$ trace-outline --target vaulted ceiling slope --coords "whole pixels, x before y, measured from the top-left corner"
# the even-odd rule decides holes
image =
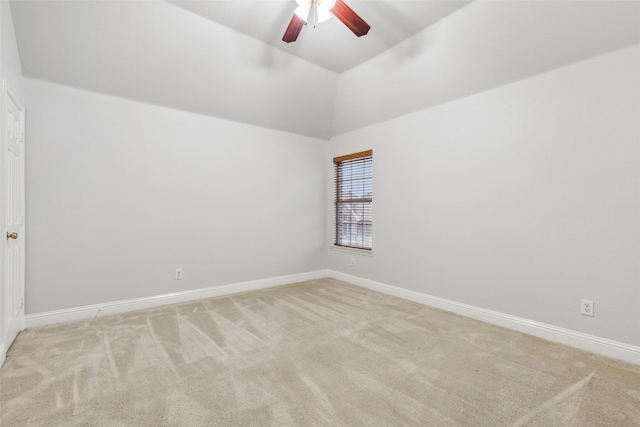
[[[164,1],[12,1],[11,8],[24,76],[207,115],[326,139],[330,137],[332,119],[338,75],[201,16]]]
[[[477,1],[367,62],[340,75],[332,132],[335,135],[495,88],[615,50],[640,43],[640,1],[573,1],[515,0],[511,1]]]
[[[280,41],[295,5],[294,0],[135,1],[11,0],[11,8],[24,76],[207,115],[324,139],[334,135],[494,87],[640,41],[640,2],[616,1],[554,1],[524,0],[511,2],[436,0],[348,0],[349,5],[373,27],[367,36],[358,39],[335,19],[315,28],[305,28],[296,43],[286,44]]]
[[[240,0],[228,1],[172,0],[176,5],[261,41],[267,44],[334,72],[341,73],[372,58],[421,31],[471,2],[471,0],[430,0],[426,1],[406,0],[345,0],[349,5],[374,28],[366,37],[356,38],[338,19],[331,19],[313,28],[309,25],[303,29],[295,43],[282,43],[282,36],[297,5],[295,0]]]

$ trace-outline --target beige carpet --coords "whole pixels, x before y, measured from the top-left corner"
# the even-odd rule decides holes
[[[33,425],[96,426],[467,426],[640,426],[640,367],[615,361],[332,280],[322,280],[76,323],[26,330],[16,340],[0,373],[0,423],[1,427]]]

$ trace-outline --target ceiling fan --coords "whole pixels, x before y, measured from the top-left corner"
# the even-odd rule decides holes
[[[295,11],[285,32],[282,40],[287,43],[295,42],[302,28],[308,21],[311,16],[314,25],[328,19],[333,15],[346,25],[356,36],[360,37],[368,33],[370,26],[348,6],[341,0],[296,0],[298,7]]]

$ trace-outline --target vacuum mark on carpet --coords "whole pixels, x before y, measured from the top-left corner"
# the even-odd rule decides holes
[[[595,373],[595,371],[589,375],[543,403],[530,411],[515,422],[511,426],[515,427],[524,425],[540,413],[549,409],[555,405],[568,398],[586,385],[591,379]]]

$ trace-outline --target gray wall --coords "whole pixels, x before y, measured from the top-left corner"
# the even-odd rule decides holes
[[[499,3],[481,2],[465,8],[411,40],[339,77],[334,129],[339,134],[329,142],[125,100],[32,79],[26,80],[27,130],[27,314],[329,268],[384,283],[634,345],[640,345],[640,164],[640,81],[640,49],[634,3],[582,2],[575,12],[563,3],[527,2],[524,10],[494,7]],[[331,156],[372,148],[374,152],[374,257],[363,257],[328,250],[331,231]],[[534,78],[519,72],[518,64],[533,55],[542,62]],[[580,298],[595,300],[595,318],[578,315]],[[602,55],[583,60],[593,50],[575,51],[595,42]],[[184,281],[173,281],[174,268],[184,267]],[[562,10],[559,16],[543,12],[557,3]],[[476,34],[493,35],[484,45]],[[357,267],[348,267],[350,257],[357,257]],[[510,22],[507,35],[499,22]],[[594,40],[582,37],[593,30]]]
[[[11,10],[7,1],[0,2],[1,26],[1,53],[2,57],[1,61],[2,75],[7,81],[16,95],[24,102],[24,81],[20,59],[15,34],[12,17]]]
[[[27,314],[313,271],[324,268],[324,224],[325,164],[328,153],[327,141],[246,125],[38,81],[27,78],[27,218],[28,222],[26,310]],[[178,282],[172,278],[176,267],[184,268],[184,279]]]
[[[331,141],[331,156],[373,148],[374,158],[374,257],[367,257],[327,250],[328,268],[361,277],[484,308],[635,345],[640,344],[640,83],[640,45],[636,45],[485,92],[341,135]],[[581,316],[578,312],[581,297],[595,301],[595,318]],[[351,257],[357,258],[356,267],[348,267]]]

